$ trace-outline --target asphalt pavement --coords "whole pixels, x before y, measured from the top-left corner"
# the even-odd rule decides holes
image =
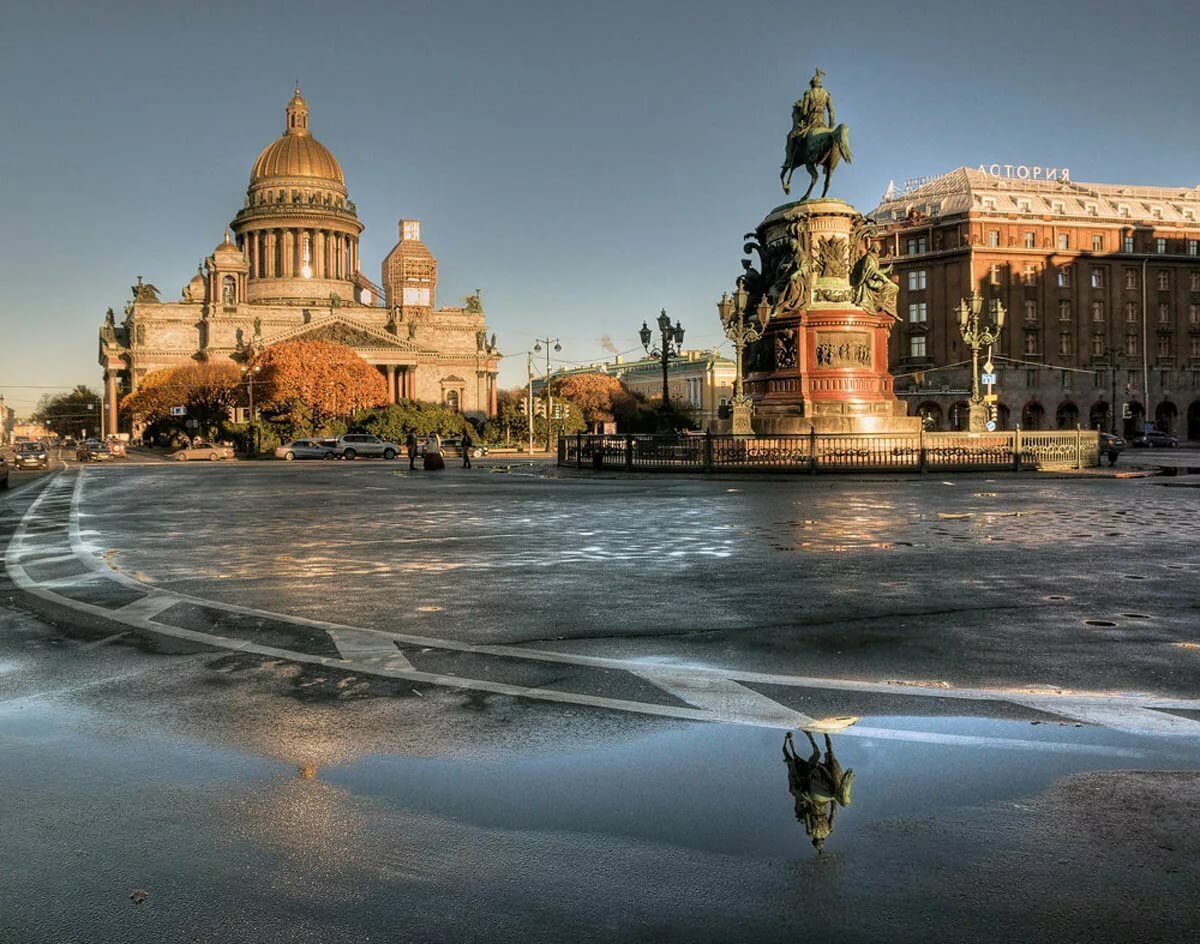
[[[0,502],[0,533],[8,564],[0,593],[0,790],[9,805],[0,857],[9,878],[0,894],[0,941],[949,941],[1184,941],[1200,933],[1194,818],[1200,811],[1200,710],[1191,707],[1200,653],[1193,528],[1200,496],[1184,477],[1133,479],[1089,477],[766,478],[590,477],[508,459],[429,475],[387,462],[107,466],[70,471]],[[855,779],[820,853],[800,818],[780,750],[787,729],[808,754],[796,718],[815,720]]]

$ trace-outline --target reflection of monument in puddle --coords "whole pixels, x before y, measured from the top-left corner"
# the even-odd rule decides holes
[[[811,732],[805,730],[805,734],[812,748],[811,754],[806,758],[796,754],[791,731],[784,736],[783,753],[788,770],[788,787],[794,798],[796,819],[801,822],[818,853],[823,852],[824,841],[832,834],[837,806],[850,806],[854,770],[843,771],[834,754],[829,734],[824,732],[825,752],[824,758]]]

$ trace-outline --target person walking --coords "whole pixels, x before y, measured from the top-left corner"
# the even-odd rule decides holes
[[[424,454],[424,468],[428,471],[436,471],[445,469],[444,460],[442,456],[442,446],[440,436],[435,432],[431,432],[426,439]]]
[[[415,462],[418,451],[418,439],[414,429],[410,428],[408,431],[405,444],[410,463],[410,471],[415,469]]]
[[[461,439],[463,464],[462,467],[466,469],[472,468],[471,457],[471,451],[474,443],[469,426],[465,426]]]

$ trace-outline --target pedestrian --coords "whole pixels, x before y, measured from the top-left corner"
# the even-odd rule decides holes
[[[426,439],[424,454],[424,468],[428,471],[436,471],[445,469],[444,460],[442,456],[442,445],[440,436],[435,432],[431,432]]]
[[[415,462],[418,451],[418,439],[414,429],[410,428],[407,433],[406,442],[406,448],[410,463],[410,471],[415,469]]]
[[[469,426],[465,426],[461,439],[463,464],[463,468],[468,469],[472,467],[471,458],[471,451],[474,443],[471,434]]]

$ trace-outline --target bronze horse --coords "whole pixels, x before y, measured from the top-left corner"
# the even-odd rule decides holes
[[[787,162],[781,168],[780,178],[784,194],[790,194],[791,175],[796,167],[804,166],[812,180],[801,201],[808,199],[818,178],[818,167],[824,168],[825,178],[821,197],[827,196],[832,171],[842,159],[851,164],[852,156],[849,139],[849,128],[844,124],[839,124],[833,129],[821,128],[791,139]]]

